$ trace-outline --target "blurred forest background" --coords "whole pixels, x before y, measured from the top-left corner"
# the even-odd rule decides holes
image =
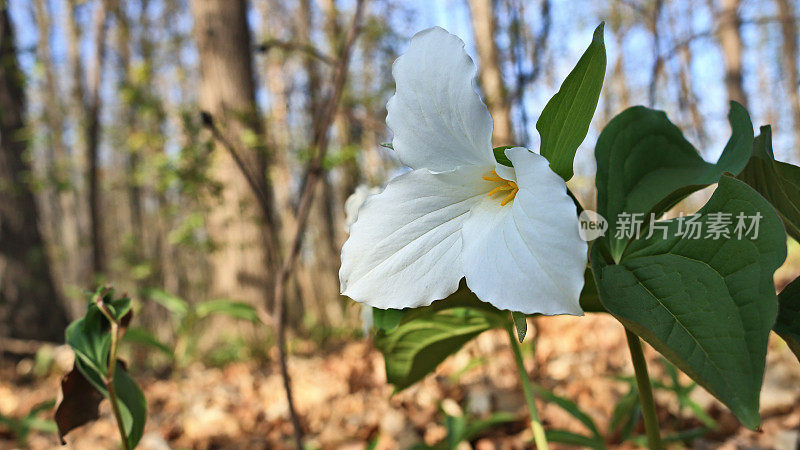
[[[590,41],[593,29],[604,20],[608,61],[605,83],[591,131],[580,149],[571,186],[588,208],[594,201],[592,150],[600,129],[625,107],[640,104],[664,110],[708,160],[717,158],[728,138],[728,100],[746,105],[756,126],[772,123],[777,159],[800,164],[800,68],[798,59],[800,4],[795,0],[530,0],[366,0],[359,31],[354,30],[355,0],[0,0],[0,336],[8,351],[31,340],[62,340],[65,325],[85,310],[85,290],[107,281],[139,302],[136,323],[166,341],[174,331],[162,307],[150,303],[176,297],[192,304],[222,298],[248,302],[266,323],[275,322],[274,283],[304,213],[302,193],[310,179],[318,178],[299,252],[284,290],[289,334],[318,340],[360,334],[360,307],[338,294],[339,251],[346,237],[345,200],[361,185],[378,188],[402,169],[391,151],[379,145],[392,139],[384,123],[386,102],[394,90],[390,67],[415,32],[436,24],[461,37],[478,65],[480,89],[494,119],[494,145],[518,144],[537,149],[536,118]],[[269,353],[271,338],[262,328],[218,326],[202,335],[209,346],[231,352],[220,340],[256,340],[255,352]],[[784,284],[799,272],[796,244],[792,244],[795,265],[783,269]]]
[[[154,287],[192,301],[223,297],[250,302],[271,311],[271,280],[287,250],[310,160],[319,149],[319,127],[333,89],[333,75],[354,15],[353,0],[252,1],[108,0],[5,0],[2,4],[3,113],[0,224],[0,336],[60,340],[65,323],[84,309],[83,290],[108,280],[140,299]],[[756,125],[773,124],[777,159],[800,162],[800,75],[798,67],[798,4],[794,0],[602,1],[443,0],[439,2],[375,0],[366,3],[361,33],[355,41],[344,84],[327,130],[327,151],[302,248],[287,290],[289,322],[296,327],[335,327],[357,324],[358,308],[338,296],[338,253],[346,235],[343,203],[359,184],[379,187],[398,171],[398,161],[380,144],[392,138],[384,125],[385,103],[394,91],[390,65],[417,30],[438,24],[463,38],[480,69],[479,83],[495,122],[494,145],[518,144],[537,148],[536,117],[590,40],[592,28],[605,19],[609,60],[603,93],[593,127],[578,156],[573,187],[588,205],[593,204],[593,146],[599,129],[627,106],[641,104],[665,110],[708,159],[716,158],[727,139],[728,99],[746,104]],[[221,143],[202,123],[201,110],[210,113],[225,143]],[[241,173],[229,150],[235,149],[248,175]]]

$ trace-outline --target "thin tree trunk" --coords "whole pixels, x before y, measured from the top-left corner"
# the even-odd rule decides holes
[[[99,0],[94,19],[94,53],[89,80],[87,84],[89,97],[87,104],[86,132],[86,158],[88,165],[87,175],[88,201],[90,213],[90,235],[92,251],[92,269],[93,275],[103,274],[106,270],[105,253],[102,223],[102,213],[103,207],[100,189],[100,165],[99,156],[101,113],[101,96],[100,92],[105,54],[105,41],[107,26],[107,0]]]
[[[661,14],[663,7],[663,0],[656,0],[653,5],[652,15],[649,19],[649,26],[653,39],[653,66],[652,64],[648,93],[648,103],[650,107],[654,107],[657,100],[657,90],[658,80],[663,67],[663,60],[660,48],[660,32],[659,23]]]
[[[61,168],[65,161],[66,155],[62,132],[63,122],[63,115],[60,107],[59,96],[50,43],[51,31],[50,11],[44,0],[34,0],[36,22],[38,34],[37,55],[41,65],[44,77],[44,91],[46,100],[43,106],[43,117],[46,128],[46,141],[45,157],[48,166],[45,171],[48,183],[52,187],[48,189],[47,194],[51,219],[50,224],[53,230],[49,233],[51,241],[57,247],[63,246],[63,236],[60,232],[63,222],[63,208],[60,187],[65,181]]]
[[[212,295],[231,296],[248,301],[270,304],[272,291],[269,279],[278,257],[277,224],[274,218],[274,204],[271,186],[266,176],[268,167],[262,122],[257,112],[250,35],[247,19],[247,6],[245,0],[195,0],[191,2],[195,25],[195,35],[199,52],[201,75],[200,98],[201,108],[212,116],[227,141],[233,143],[237,154],[233,155],[218,143],[215,157],[213,174],[222,187],[221,204],[215,206],[209,220],[209,232],[214,243],[220,247],[212,256]],[[241,161],[241,172],[235,157]]]
[[[49,224],[47,237],[54,248],[51,264],[53,275],[59,285],[74,284],[80,282],[77,260],[79,250],[79,238],[75,210],[75,193],[70,176],[70,167],[69,156],[64,134],[65,111],[50,43],[53,31],[50,4],[44,0],[36,0],[34,4],[38,33],[37,54],[41,64],[44,76],[44,94],[43,117],[46,128],[46,150],[49,166],[46,171],[51,188],[45,193],[49,205],[42,212],[45,221]]]
[[[743,47],[740,29],[741,25],[741,19],[739,15],[739,0],[721,0],[719,39],[725,63],[725,83],[729,100],[740,102],[743,106],[748,107],[747,97],[743,85],[743,74],[742,59]]]
[[[142,191],[139,180],[141,145],[133,146],[131,138],[138,128],[138,123],[134,109],[138,105],[130,103],[123,104],[124,111],[122,120],[126,129],[121,147],[124,153],[122,157],[125,164],[125,172],[124,176],[129,213],[131,235],[136,244],[131,250],[135,264],[141,263],[145,257],[146,243],[144,235],[144,223],[142,203]],[[118,0],[114,4],[114,14],[116,22],[117,51],[119,55],[119,64],[122,75],[122,86],[130,90],[136,90],[140,88],[133,76],[132,56],[131,45],[132,37],[130,21],[125,10],[125,5]],[[146,9],[147,1],[142,1],[142,9]],[[148,131],[140,130],[143,134]],[[144,80],[150,80],[146,76]]]
[[[85,145],[85,137],[82,132],[77,132],[69,151],[72,163],[70,178],[75,187],[71,196],[67,197],[67,206],[64,211],[74,211],[70,216],[75,228],[75,252],[78,263],[74,264],[71,268],[73,272],[72,281],[81,284],[89,283],[92,278],[91,247],[87,247],[85,243],[89,240],[86,230],[90,228],[89,211],[86,200],[88,196],[83,194],[88,191],[85,185],[88,163],[85,159],[85,152],[79,153],[78,149]],[[65,0],[63,7],[66,11],[67,49],[67,64],[71,80],[69,91],[70,100],[68,110],[74,125],[79,130],[83,130],[87,121],[87,113],[84,102],[85,90],[81,56],[81,29],[77,22],[76,14],[77,0]]]
[[[487,105],[494,121],[493,138],[493,146],[514,145],[513,130],[510,107],[500,65],[498,46],[494,38],[496,33],[496,21],[493,0],[469,0],[468,2],[471,14],[473,33],[480,61],[479,68],[479,76]]]
[[[784,78],[791,108],[794,127],[795,147],[799,161],[800,159],[800,75],[798,72],[798,46],[797,42],[798,38],[794,4],[788,0],[777,0],[783,40],[782,45],[782,60],[785,72]]]
[[[13,32],[6,3],[0,4],[0,187],[0,266],[0,335],[28,339],[63,340],[63,331],[68,322],[68,317],[55,285],[39,228],[39,216],[34,196],[27,181],[30,168],[24,157],[26,146],[23,118],[25,113],[24,82],[23,75],[18,66]]]

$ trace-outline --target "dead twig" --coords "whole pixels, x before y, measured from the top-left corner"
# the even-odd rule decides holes
[[[357,0],[353,20],[334,73],[332,89],[321,118],[314,132],[313,148],[317,152],[309,162],[306,169],[302,191],[297,212],[295,229],[282,265],[275,278],[273,299],[275,306],[273,316],[275,320],[281,370],[298,448],[302,448],[302,432],[292,399],[291,387],[286,358],[285,325],[285,284],[289,277],[297,259],[305,231],[316,186],[323,172],[322,163],[328,149],[328,132],[334,117],[346,79],[353,46],[361,28],[364,0]]]

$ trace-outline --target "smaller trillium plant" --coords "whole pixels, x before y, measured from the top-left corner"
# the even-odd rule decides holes
[[[401,162],[413,170],[391,180],[383,192],[366,198],[343,249],[340,276],[342,293],[356,301],[385,310],[420,307],[445,298],[458,289],[461,278],[480,299],[500,309],[532,314],[583,314],[579,302],[587,260],[587,243],[580,238],[575,204],[568,195],[564,179],[553,171],[547,158],[521,147],[492,149],[493,118],[475,90],[475,65],[464,49],[464,41],[437,26],[420,32],[412,38],[409,50],[395,61],[392,71],[397,91],[388,104],[387,124],[394,134],[392,146]]]

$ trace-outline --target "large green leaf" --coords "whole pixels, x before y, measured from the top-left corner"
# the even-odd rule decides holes
[[[598,212],[608,220],[609,226],[607,233],[612,257],[617,262],[629,240],[617,234],[617,221],[619,213],[642,214],[644,219],[648,219],[651,212],[659,216],[694,191],[718,181],[723,172],[737,174],[745,167],[752,151],[753,127],[747,112],[739,103],[731,102],[731,109],[728,117],[732,131],[732,135],[716,165],[703,160],[677,127],[671,123],[664,112],[638,106],[627,109],[618,115],[605,127],[598,140],[595,152],[597,165],[596,184],[598,192]]]
[[[796,278],[793,282],[786,286],[779,296],[779,311],[777,320],[774,329],[786,342],[795,355],[800,359],[800,278]]]
[[[573,177],[573,163],[576,151],[587,133],[597,105],[606,69],[606,55],[603,37],[604,24],[602,22],[594,31],[593,40],[574,68],[566,78],[557,93],[549,100],[536,124],[541,137],[541,155],[548,159],[551,168],[566,181]]]
[[[707,226],[712,213],[730,213],[734,219],[741,213],[747,216],[761,215],[757,239],[751,239],[754,235],[715,240],[705,236],[701,239],[682,238],[678,233],[679,220],[667,221],[667,238],[659,232],[649,238],[632,241],[619,263],[615,264],[603,246],[594,244],[591,257],[593,270],[602,301],[607,310],[730,408],[743,424],[755,429],[761,420],[758,414],[759,394],[763,376],[768,335],[777,315],[777,302],[772,279],[774,271],[782,264],[786,255],[785,232],[780,219],[766,200],[745,184],[729,176],[722,176],[718,187],[709,201],[700,211],[700,222]]]
[[[739,178],[761,193],[775,208],[783,220],[787,231],[794,239],[800,241],[800,167],[775,160],[772,149],[771,128],[767,126],[762,126],[760,135],[754,139],[752,156]]]
[[[387,378],[397,391],[404,389],[418,381],[436,368],[439,364],[473,338],[485,331],[497,326],[490,315],[465,308],[454,308],[417,317],[402,323],[390,332],[378,334],[375,341],[377,347],[384,356]]]

